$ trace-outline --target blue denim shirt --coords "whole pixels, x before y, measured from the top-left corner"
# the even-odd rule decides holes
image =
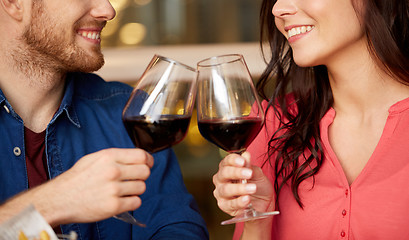
[[[133,148],[134,146],[123,125],[121,118],[122,110],[132,90],[131,86],[116,82],[106,82],[95,74],[73,73],[67,76],[65,94],[60,107],[46,129],[46,152],[49,177],[54,178],[70,168],[84,155],[106,148]],[[79,239],[105,239],[109,240],[136,239],[208,239],[208,234],[205,223],[200,215],[196,204],[192,196],[186,190],[177,160],[172,150],[168,149],[152,155],[156,161],[146,184],[146,191],[142,196],[142,206],[133,212],[134,217],[147,224],[146,228],[136,227],[113,218],[94,223],[82,224],[70,224],[62,226],[62,231],[66,233],[73,230],[78,233]],[[4,201],[16,194],[28,189],[28,183],[25,159],[24,140],[24,127],[22,119],[15,113],[0,89],[0,172],[0,202]]]

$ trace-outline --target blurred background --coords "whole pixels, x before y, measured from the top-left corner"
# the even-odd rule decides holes
[[[154,54],[162,55],[182,62],[195,68],[197,62],[205,58],[222,54],[235,53],[243,54],[255,82],[257,80],[265,66],[259,45],[259,15],[261,0],[109,0],[117,12],[117,17],[108,23],[102,34],[102,44],[106,62],[105,66],[97,73],[109,81],[120,81],[133,85],[138,80]],[[211,240],[231,239],[234,225],[220,226],[220,222],[230,217],[219,210],[213,194],[212,176],[216,173],[220,159],[226,154],[202,138],[197,128],[196,117],[194,112],[188,134],[182,142],[174,147],[180,163],[186,186],[198,203],[202,216],[206,220]]]

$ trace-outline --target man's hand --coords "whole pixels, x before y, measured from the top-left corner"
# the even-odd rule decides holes
[[[120,213],[137,209],[142,204],[139,195],[145,192],[146,187],[145,180],[150,176],[150,170],[153,165],[153,157],[145,151],[140,149],[106,149],[85,156],[78,161],[71,169],[45,184],[39,186],[15,197],[0,207],[0,216],[5,212],[5,216],[15,214],[32,202],[36,208],[52,226],[68,223],[77,222],[90,222],[97,221],[108,218]],[[6,219],[0,218],[0,222]]]

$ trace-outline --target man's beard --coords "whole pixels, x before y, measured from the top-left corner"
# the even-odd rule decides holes
[[[71,38],[67,38],[65,33],[68,30],[74,29],[73,26],[63,26],[58,24],[58,20],[50,18],[44,11],[41,1],[34,1],[31,25],[28,26],[23,36],[23,40],[27,45],[27,52],[25,56],[34,61],[33,69],[39,67],[44,70],[48,69],[63,72],[91,72],[100,69],[104,64],[104,58],[99,45],[92,48],[92,55],[77,45],[74,40],[76,33],[68,34]]]

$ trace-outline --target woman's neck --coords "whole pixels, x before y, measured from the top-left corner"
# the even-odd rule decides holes
[[[334,109],[338,112],[347,112],[357,114],[367,114],[387,111],[391,105],[405,98],[409,97],[409,87],[401,83],[395,78],[382,69],[371,56],[367,52],[367,55],[362,55],[351,61],[345,62],[337,66],[327,66],[332,91],[334,99]]]

